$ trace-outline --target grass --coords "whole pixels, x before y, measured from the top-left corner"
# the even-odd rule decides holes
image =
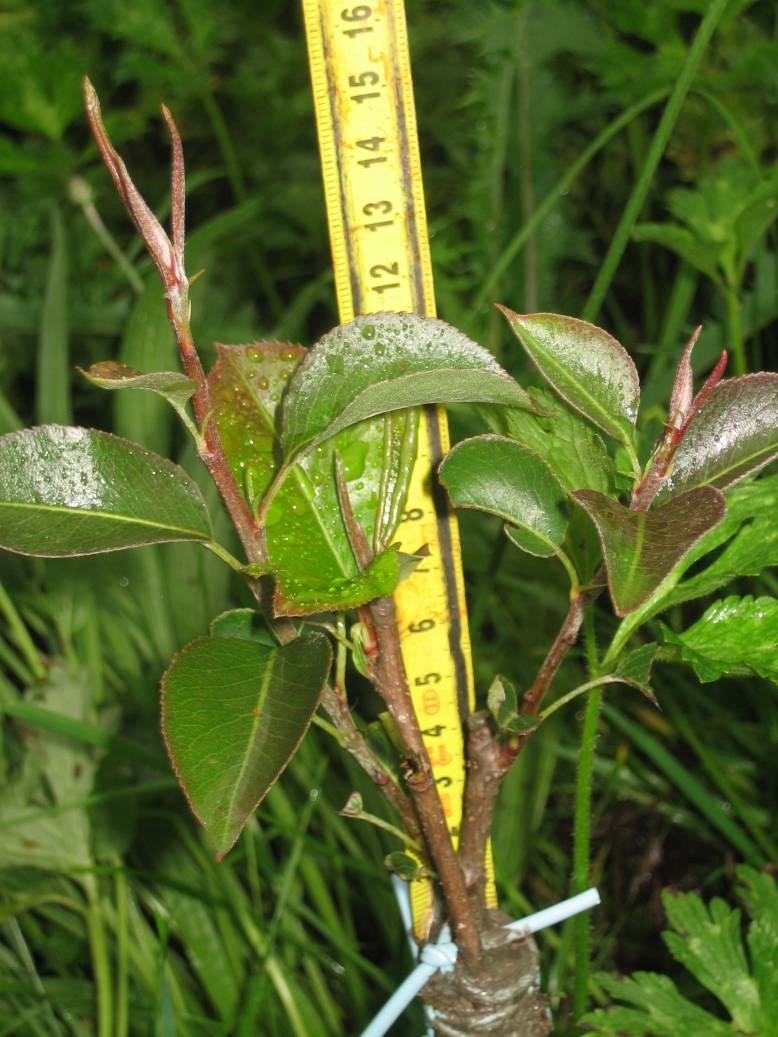
[[[330,1037],[358,1031],[409,968],[410,957],[382,862],[397,840],[337,813],[353,788],[380,817],[384,806],[323,731],[315,730],[232,854],[218,867],[168,771],[158,733],[156,684],[169,656],[244,592],[216,560],[179,546],[67,563],[0,557],[0,1035]],[[630,239],[636,221],[666,223],[673,190],[694,187],[734,157],[765,180],[775,176],[778,113],[774,11],[765,3],[696,5],[502,0],[489,5],[413,0],[407,4],[439,309],[442,316],[489,346],[518,377],[529,377],[489,303],[597,316],[635,355],[644,383],[645,443],[658,428],[671,369],[685,334],[704,321],[697,362],[707,366],[737,324],[745,367],[775,367],[776,238],[769,228],[751,248],[735,297],[663,245]],[[3,11],[0,59],[6,69],[0,147],[0,430],[51,419],[109,428],[176,458],[202,478],[163,405],[151,397],[99,395],[72,371],[109,357],[146,369],[170,367],[174,356],[157,285],[88,140],[77,80],[88,69],[137,181],[161,213],[167,202],[166,145],[155,111],[164,98],[181,126],[189,163],[190,270],[206,269],[193,291],[193,323],[207,359],[213,341],[240,342],[261,336],[311,342],[336,320],[300,12],[284,3],[86,0],[75,6],[16,0]],[[778,713],[775,689],[760,681],[723,681],[700,689],[686,673],[659,667],[656,683],[662,714],[624,690],[608,691],[600,723],[590,715],[593,828],[576,876],[590,870],[605,900],[592,922],[592,968],[673,968],[661,946],[658,891],[667,884],[727,895],[735,862],[774,863]],[[571,849],[583,700],[545,725],[503,789],[495,841],[501,902],[516,914],[567,896],[574,870]],[[532,558],[499,553],[497,531],[486,519],[465,514],[462,526],[478,688],[483,692],[497,671],[528,683],[566,608],[563,578]],[[559,1034],[570,1032],[576,937],[572,926],[541,936],[544,983],[556,1008]],[[585,653],[571,653],[558,688],[587,680]],[[424,1025],[417,1007],[391,1033],[417,1037]],[[482,427],[474,413],[453,414],[456,435]],[[603,611],[591,634],[607,644],[613,623]],[[765,578],[742,587],[775,593]],[[74,202],[73,176],[90,192]],[[693,619],[702,609],[692,603],[678,618]],[[105,227],[90,217],[90,197]]]

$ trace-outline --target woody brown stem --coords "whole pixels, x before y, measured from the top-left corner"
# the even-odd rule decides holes
[[[396,612],[392,598],[382,597],[372,602],[369,607],[377,649],[375,656],[368,658],[370,679],[386,706],[409,755],[405,763],[405,777],[441,887],[453,928],[455,941],[467,966],[475,966],[481,955],[479,931],[467,895],[463,873],[449,833],[441,801],[408,686],[402,656]],[[355,559],[360,569],[365,570],[372,560],[372,552],[364,531],[354,517],[340,460],[336,457],[335,474],[341,512]]]
[[[427,846],[440,883],[452,925],[455,941],[460,949],[465,964],[472,967],[479,961],[481,950],[479,933],[473,911],[468,899],[463,871],[452,843],[431,765],[422,737],[407,683],[401,652],[395,608],[391,598],[379,598],[370,605],[378,646],[378,654],[374,665],[373,684],[386,705],[399,734],[410,754],[406,767],[406,781],[416,807]]]
[[[458,851],[470,900],[485,908],[485,858],[497,796],[502,781],[513,761],[513,756],[507,753],[495,734],[488,713],[480,711],[470,715],[467,720],[468,730],[467,750],[468,766],[463,805],[462,833]]]
[[[398,816],[410,837],[417,843],[422,844],[421,832],[418,819],[412,805],[387,768],[370,748],[364,736],[355,723],[344,692],[340,688],[327,685],[324,690],[321,704],[338,733],[343,747],[374,783]]]

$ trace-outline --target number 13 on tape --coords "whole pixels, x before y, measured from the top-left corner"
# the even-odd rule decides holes
[[[360,314],[389,310],[435,316],[435,306],[404,11],[401,0],[374,0],[370,3],[344,4],[343,0],[303,0],[306,29],[339,314],[343,323]],[[444,408],[425,408],[420,424],[418,453],[399,533],[402,550],[412,552],[426,543],[431,553],[395,593],[405,667],[415,707],[452,837],[458,839],[465,775],[462,717],[474,706],[472,667],[457,524],[436,489],[431,473],[448,448],[448,432]],[[434,898],[428,881],[414,881],[410,886],[415,935],[423,940],[430,923]],[[490,857],[488,862],[490,899],[495,902]]]

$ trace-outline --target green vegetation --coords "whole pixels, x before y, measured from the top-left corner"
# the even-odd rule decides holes
[[[74,446],[131,475],[151,463],[128,439],[181,464],[170,472],[191,503],[186,526],[173,528],[163,488],[143,515],[133,495],[81,532],[91,544],[151,542],[137,552],[64,561],[0,556],[0,1035],[207,1035],[329,1037],[359,1030],[411,963],[382,860],[401,845],[392,833],[336,812],[356,788],[366,812],[387,819],[386,805],[328,735],[315,727],[228,857],[218,865],[169,771],[158,729],[157,683],[172,654],[197,636],[191,651],[217,655],[230,640],[270,673],[293,665],[232,609],[250,603],[242,581],[194,542],[236,545],[217,496],[167,401],[182,409],[192,387],[182,376],[146,386],[152,393],[100,393],[72,370],[114,358],[123,368],[90,368],[90,380],[110,385],[178,367],[156,273],[128,224],[88,135],[78,81],[86,70],[101,92],[110,131],[147,199],[166,216],[168,149],[154,122],[160,99],[174,112],[188,152],[188,269],[206,271],[192,287],[192,321],[208,367],[218,355],[211,342],[312,342],[336,322],[301,18],[287,3],[103,2],[57,5],[25,0],[0,13],[2,233],[0,240],[0,431],[59,422],[102,428]],[[600,603],[560,669],[559,685],[583,692],[592,675],[640,687],[663,707],[610,685],[589,697],[582,731],[577,709],[549,709],[501,790],[494,843],[501,904],[516,915],[560,899],[592,872],[606,902],[592,919],[540,937],[544,978],[563,1034],[588,996],[604,1007],[624,989],[573,967],[590,943],[596,970],[668,972],[687,1001],[727,1021],[672,957],[704,982],[676,937],[664,952],[659,892],[667,885],[731,898],[734,863],[775,863],[775,647],[776,475],[734,488],[722,521],[719,490],[772,454],[750,395],[713,387],[703,435],[684,441],[661,507],[643,516],[607,503],[635,474],[635,370],[617,357],[602,400],[584,374],[565,386],[548,327],[508,314],[527,356],[491,301],[506,301],[515,312],[556,311],[597,320],[629,348],[643,387],[636,443],[643,460],[660,431],[683,343],[700,321],[705,327],[690,361],[699,375],[730,345],[736,374],[775,366],[778,94],[775,12],[768,3],[509,2],[407,4],[440,314],[485,347],[544,407],[506,412],[487,406],[514,385],[484,357],[478,408],[454,408],[456,439],[495,426],[480,446],[530,441],[534,452],[500,460],[522,474],[541,464],[553,523],[539,528],[527,502],[463,501],[499,515],[524,553],[511,550],[495,519],[461,513],[477,682],[482,701],[496,672],[529,686],[568,607],[567,567],[543,561],[567,536],[578,572],[595,573],[599,540],[583,510],[563,510],[569,489],[598,526],[617,615]],[[668,571],[644,562],[692,497],[699,532],[675,546],[684,568],[658,609],[654,592]],[[743,869],[753,956],[769,954],[771,888]],[[39,464],[52,440],[44,430],[6,441],[2,474]],[[285,428],[289,453],[334,431],[334,406]],[[771,991],[766,978],[752,1004],[718,994],[739,1028],[756,1034]],[[742,452],[704,452],[731,407],[741,407]],[[399,559],[387,550],[383,570],[353,574],[333,591],[344,606],[363,593],[353,580],[396,580]],[[358,417],[381,412],[394,392],[391,370],[352,401]],[[201,693],[185,652],[168,673],[166,693],[193,702]],[[665,901],[672,926],[686,935],[703,905],[692,897]],[[591,421],[622,444],[616,451],[542,388],[540,372]],[[358,714],[372,721],[381,708],[367,684],[348,674]],[[13,530],[17,551],[54,532],[33,516]],[[252,804],[241,802],[216,835],[220,850],[231,844]],[[610,653],[644,622],[650,655]],[[520,723],[506,689],[489,699],[499,723]],[[246,476],[245,497],[260,500],[268,480],[259,460]],[[612,566],[608,545],[626,539],[640,565]],[[653,980],[635,978],[632,1001],[649,1012]],[[418,1007],[392,1031],[416,1037],[423,1025]],[[297,609],[302,591],[292,571],[282,597]],[[715,900],[708,924],[740,924]],[[655,648],[685,667],[649,666]],[[219,363],[241,365],[245,353],[219,350]],[[242,469],[240,428],[229,461]],[[576,783],[580,809],[570,854]],[[451,456],[467,468],[467,446]]]

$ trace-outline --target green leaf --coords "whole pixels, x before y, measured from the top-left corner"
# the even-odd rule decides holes
[[[343,576],[328,580],[323,579],[313,571],[275,570],[276,588],[273,599],[273,611],[275,616],[300,616],[318,613],[351,609],[374,599],[391,595],[401,578],[402,559],[396,546],[386,550],[374,558],[366,569],[351,576]]]
[[[399,560],[394,553],[382,557],[381,550],[399,520],[415,455],[416,418],[406,411],[391,418],[353,426],[299,459],[282,484],[266,515],[265,533],[271,569],[280,575],[276,604],[284,614],[291,614],[297,602],[301,614],[361,604],[399,578]],[[218,346],[218,361],[209,377],[213,407],[227,459],[249,505],[256,511],[276,471],[280,450],[276,434],[276,408],[293,369],[305,353],[302,347],[271,343],[256,343],[245,346]],[[375,568],[366,574],[359,572],[343,521],[334,478],[335,454],[341,459],[353,513],[377,552]]]
[[[717,245],[702,241],[686,228],[667,223],[649,223],[637,224],[632,235],[635,241],[655,243],[670,250],[715,282],[720,283],[720,279],[718,260],[722,250],[722,244]]]
[[[658,646],[655,642],[651,642],[628,652],[620,657],[611,675],[613,679],[623,682],[639,691],[651,700],[653,704],[658,705],[650,682],[652,666],[657,655]]]
[[[703,682],[711,682],[728,673],[753,673],[778,683],[778,599],[770,597],[732,596],[713,603],[693,626],[680,634],[663,627],[666,642],[678,646],[682,660],[689,663]]]
[[[580,1020],[581,1024],[607,1037],[674,1037],[735,1037],[735,1033],[766,1036],[774,1032],[778,1006],[778,888],[773,877],[746,866],[738,867],[739,894],[752,917],[747,934],[750,962],[743,944],[740,912],[716,897],[707,906],[696,893],[674,895],[666,891],[661,896],[671,929],[662,935],[674,958],[682,965],[726,1008],[729,1019],[725,1021],[693,1003],[681,994],[668,977],[642,971],[626,979],[599,974],[596,982],[608,995],[626,1003],[589,1013]]]
[[[439,467],[439,476],[454,507],[485,511],[506,520],[511,540],[527,552],[544,557],[553,555],[565,539],[568,517],[565,491],[547,465],[532,452],[513,440],[493,435],[485,435],[463,441],[452,450]]]
[[[740,911],[730,908],[721,898],[714,898],[707,907],[698,895],[693,893],[673,895],[665,891],[662,900],[672,932],[664,932],[663,938],[674,958],[684,966],[696,979],[722,1002],[729,1012],[737,1031],[745,1033],[763,1033],[768,1021],[762,1017],[757,986],[750,973],[742,940]]]
[[[778,455],[778,373],[763,372],[720,381],[713,389],[701,409],[686,431],[676,454],[670,476],[659,492],[657,499],[662,500],[697,486],[711,485],[723,490],[750,474],[758,471]]]
[[[541,722],[540,718],[536,715],[524,715],[519,710],[517,693],[514,685],[500,675],[496,675],[487,693],[487,706],[497,726],[504,731],[509,731],[516,734],[525,734],[537,728]]]
[[[226,611],[214,618],[209,627],[209,633],[211,637],[223,637],[254,641],[272,647],[276,647],[278,643],[264,617],[254,609],[248,608],[239,608]]]
[[[186,404],[196,390],[195,382],[180,372],[159,372],[143,373],[122,363],[111,361],[105,361],[91,365],[87,371],[77,368],[89,382],[101,388],[110,390],[127,389],[143,389],[153,392],[168,401],[185,423],[191,427],[191,420],[186,412]]]
[[[198,487],[181,468],[135,444],[100,431],[52,425],[12,433],[0,438],[0,546],[15,552],[47,557],[91,554],[162,542],[211,540],[212,535],[210,519]]]
[[[281,441],[287,459],[321,442],[356,422],[395,410],[433,403],[478,402],[515,406],[531,406],[526,392],[498,365],[490,354],[444,322],[407,313],[379,313],[360,317],[327,333],[314,347],[292,377],[283,404]]]
[[[233,846],[249,816],[282,772],[308,728],[330,668],[332,652],[327,638],[319,632],[306,632],[286,646],[273,648],[254,641],[235,638],[197,638],[176,656],[162,679],[162,727],[171,761],[192,810],[214,840],[219,860]]]
[[[686,999],[668,977],[648,972],[636,972],[628,979],[597,975],[597,980],[608,995],[635,1007],[617,1006],[588,1013],[579,1020],[581,1024],[597,1033],[612,1037],[677,1037],[681,1034],[685,1037],[735,1037],[729,1025]]]
[[[548,390],[530,387],[528,392],[536,412],[514,408],[489,408],[486,417],[494,431],[515,440],[534,452],[548,465],[566,490],[591,489],[608,494],[614,490],[614,466],[603,440],[590,424]]]
[[[595,325],[578,319],[554,314],[519,315],[504,307],[499,306],[530,358],[543,376],[560,396],[602,430],[631,448],[640,399],[639,378],[633,361],[617,340]]]
[[[738,892],[752,919],[747,935],[747,939],[754,977],[756,981],[764,1017],[769,1020],[778,1019],[778,969],[775,964],[778,959],[778,886],[772,876],[742,864],[736,872],[740,887]]]
[[[704,534],[724,519],[726,508],[723,496],[711,487],[702,487],[684,494],[660,508],[646,512],[633,512],[609,497],[589,490],[577,491],[571,495],[585,510],[597,527],[604,553],[611,596],[616,614],[622,617],[638,608],[658,589],[664,580]]]

